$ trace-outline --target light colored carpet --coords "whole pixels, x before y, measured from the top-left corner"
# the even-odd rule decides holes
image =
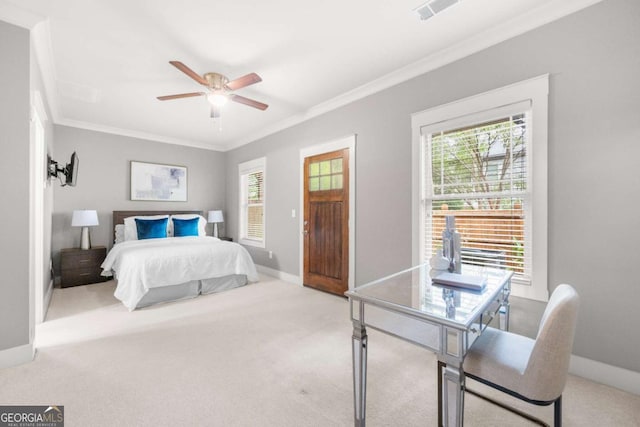
[[[351,326],[346,299],[265,277],[261,282],[226,292],[129,312],[113,296],[114,282],[64,289],[55,289],[47,320],[37,330],[38,353],[34,362],[21,366],[0,370],[0,404],[65,405],[66,426],[348,426],[353,425],[353,405],[351,359]],[[367,425],[372,426],[415,426],[436,424],[436,358],[428,351],[375,331],[370,331],[367,403]],[[640,397],[576,377],[570,377],[564,396],[564,426],[640,426]],[[468,394],[466,399],[465,426],[526,426],[530,423]],[[552,420],[552,408],[537,408],[509,400],[546,420]]]

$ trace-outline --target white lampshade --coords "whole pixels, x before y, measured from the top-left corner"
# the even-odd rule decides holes
[[[98,218],[96,210],[74,210],[73,213],[71,225],[75,227],[86,227],[95,226],[99,225]]]
[[[208,212],[208,222],[211,223],[219,223],[224,222],[223,216],[223,212],[220,210],[214,210]]]

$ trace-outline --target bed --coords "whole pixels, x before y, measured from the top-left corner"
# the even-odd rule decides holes
[[[113,211],[113,221],[116,237],[113,246],[102,265],[102,276],[113,276],[118,283],[114,294],[130,311],[163,302],[180,300],[236,288],[258,280],[255,266],[247,250],[239,244],[204,235],[204,229],[206,222],[199,211]],[[166,218],[167,237],[137,239],[135,225],[131,228],[131,224],[137,224],[139,228],[144,228],[146,223],[158,223],[157,219]],[[198,235],[176,236],[179,228],[174,229],[168,224],[175,224],[172,218],[198,224]]]

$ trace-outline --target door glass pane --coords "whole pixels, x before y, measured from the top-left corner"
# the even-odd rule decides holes
[[[336,174],[338,175],[332,175],[332,186],[331,184],[332,189],[342,189],[343,187],[343,176],[340,174]]]
[[[318,177],[314,177],[309,179],[309,191],[318,191],[320,188],[320,180]]]
[[[320,179],[320,190],[330,190],[331,188],[331,177],[329,176],[321,176]]]
[[[320,162],[320,174],[323,175],[327,175],[331,174],[331,161],[327,160],[325,161]]]
[[[314,176],[318,176],[320,172],[319,162],[314,162],[309,165],[309,176],[313,177]]]
[[[341,173],[342,171],[342,158],[338,158],[340,159],[333,159],[331,162],[331,167],[332,173]]]

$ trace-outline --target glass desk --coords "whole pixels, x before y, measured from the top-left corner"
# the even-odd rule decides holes
[[[463,418],[463,391],[464,379],[462,363],[468,349],[495,316],[499,316],[501,329],[508,329],[509,311],[508,301],[512,272],[500,269],[463,265],[462,274],[481,275],[487,277],[487,285],[481,292],[432,284],[429,264],[423,264],[356,288],[345,293],[349,299],[351,318],[353,325],[353,338],[352,342],[355,418],[355,426],[365,426],[367,356],[367,327],[401,338],[437,353],[439,367],[444,367],[438,381],[438,425],[461,426]]]

